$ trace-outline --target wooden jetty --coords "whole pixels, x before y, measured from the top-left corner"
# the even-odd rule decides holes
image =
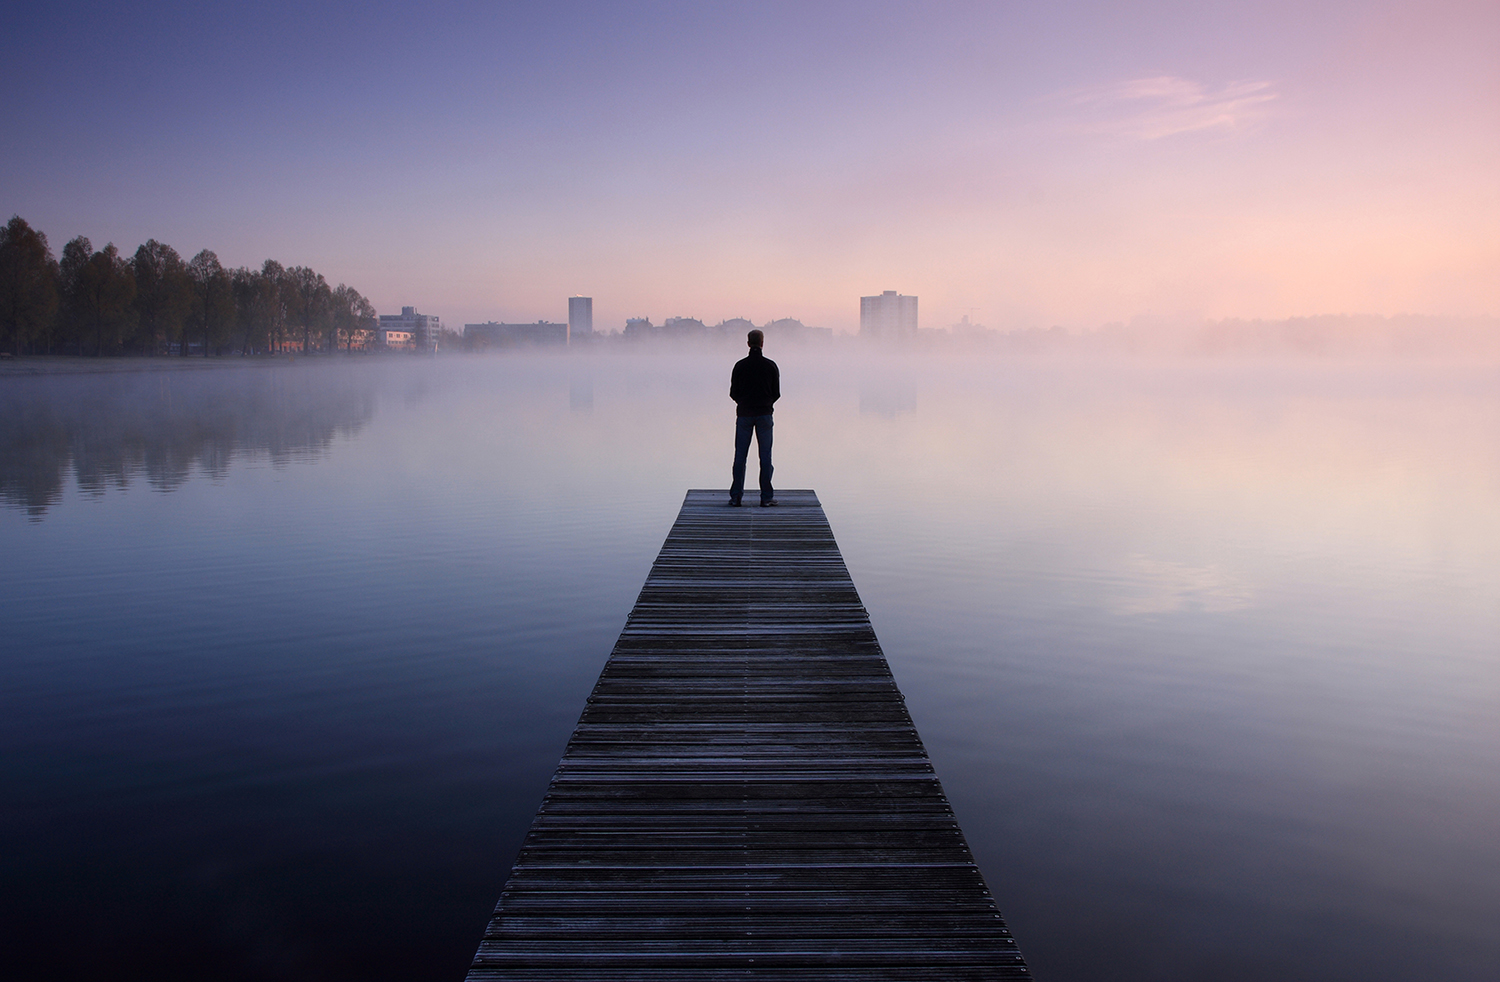
[[[725,491],[690,491],[579,721],[501,896],[467,979],[480,980],[1005,980],[1032,978],[977,868],[906,709],[814,491],[782,491],[778,508],[727,507]]]

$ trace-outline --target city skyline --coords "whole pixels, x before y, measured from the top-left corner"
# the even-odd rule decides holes
[[[226,266],[253,266],[272,255],[363,289],[381,311],[414,304],[454,322],[559,318],[556,297],[595,296],[594,322],[614,326],[646,309],[727,310],[761,323],[786,314],[855,334],[859,298],[894,284],[922,299],[925,323],[946,326],[966,316],[1000,330],[1061,325],[1076,332],[1114,321],[1405,313],[1468,316],[1500,314],[1500,195],[1491,176],[1500,168],[1500,11],[1491,4],[1340,4],[1058,5],[1036,10],[958,3],[934,10],[905,3],[743,6],[556,4],[544,10],[455,6],[438,13],[375,5],[360,12],[269,4],[250,14],[213,8],[129,10],[98,4],[13,10],[8,32],[21,43],[0,116],[17,152],[0,161],[0,207],[46,232],[55,251],[76,234],[126,250],[153,237],[188,255],[212,247]]]

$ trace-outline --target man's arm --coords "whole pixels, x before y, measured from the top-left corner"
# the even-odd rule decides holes
[[[731,380],[731,384],[729,392],[730,397],[737,405],[740,401],[743,394],[744,385],[742,367],[742,363],[736,363],[732,371]]]
[[[774,404],[779,399],[781,394],[779,383],[779,367],[772,363],[768,389],[768,403]]]

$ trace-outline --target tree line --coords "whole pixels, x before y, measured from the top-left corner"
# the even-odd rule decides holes
[[[64,245],[60,259],[54,257],[45,234],[16,215],[0,231],[0,349],[15,354],[67,354],[90,355],[191,353],[252,355],[282,351],[350,350],[368,344],[376,325],[376,310],[366,298],[344,283],[331,288],[323,276],[306,266],[285,267],[269,258],[260,268],[225,268],[212,250],[204,249],[185,262],[172,246],[150,239],[127,258],[111,243],[96,251],[88,238],[80,235]]]

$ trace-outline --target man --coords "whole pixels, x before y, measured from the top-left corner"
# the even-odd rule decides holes
[[[747,460],[752,431],[756,439],[759,456],[760,503],[763,508],[777,505],[772,484],[772,454],[773,404],[780,398],[779,371],[775,363],[763,356],[763,332],[757,329],[748,332],[749,355],[734,365],[729,396],[737,405],[735,449],[729,503],[733,507],[740,507],[745,481]]]

